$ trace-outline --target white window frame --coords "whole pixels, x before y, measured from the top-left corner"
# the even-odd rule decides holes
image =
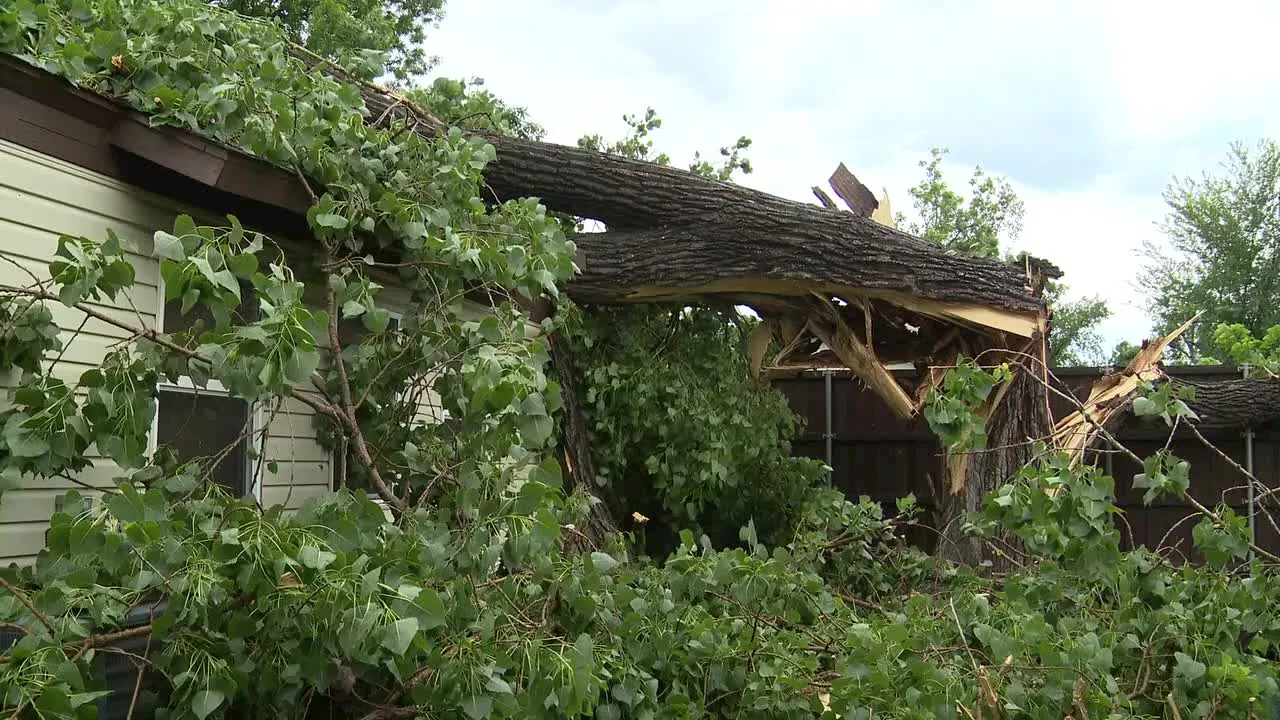
[[[265,468],[266,433],[259,432],[266,427],[261,403],[249,403],[249,440],[245,459],[244,478],[245,491],[257,504],[262,504],[262,491],[265,478],[256,476],[259,464]],[[190,377],[183,375],[174,383],[162,377],[156,385],[156,392],[174,392],[195,395],[207,395],[219,397],[230,397],[230,393],[220,381],[210,378],[203,388],[196,386]],[[155,330],[159,333],[165,333],[164,322],[166,298],[164,277],[160,277],[157,290],[158,299],[155,320]],[[158,446],[158,431],[160,419],[159,398],[148,437],[148,453],[153,456]]]

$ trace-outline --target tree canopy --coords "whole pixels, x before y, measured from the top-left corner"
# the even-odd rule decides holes
[[[355,55],[370,54],[378,55],[382,70],[403,81],[427,71],[434,62],[426,53],[424,42],[426,29],[438,23],[443,14],[444,0],[209,0],[211,4],[250,17],[260,18],[278,25],[288,38],[324,58],[349,62]]]
[[[1264,139],[1253,146],[1234,144],[1218,173],[1206,173],[1200,178],[1175,179],[1164,192],[1169,211],[1162,226],[1168,242],[1145,246],[1146,265],[1138,279],[1157,332],[1165,332],[1203,311],[1200,322],[1179,344],[1182,356],[1193,363],[1214,352],[1214,330],[1220,323],[1238,324],[1259,335],[1280,322],[1280,144]]]

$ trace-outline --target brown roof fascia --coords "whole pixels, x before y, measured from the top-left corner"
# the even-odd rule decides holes
[[[109,148],[143,159],[210,188],[220,190],[243,200],[266,204],[302,216],[308,208],[308,196],[296,177],[289,171],[182,129],[151,125],[145,116],[99,95],[72,86],[67,81],[10,56],[0,54],[0,92],[28,100],[24,103],[3,103],[0,137],[16,142],[74,164],[129,182],[159,195],[170,195],[170,189],[160,178],[148,185],[146,176],[126,176],[117,160],[103,153]],[[97,148],[99,157],[86,157],[85,144]],[[61,125],[76,124],[76,135],[68,135]]]
[[[278,213],[276,227],[305,227],[305,214],[310,205],[309,194],[293,172],[181,128],[152,125],[144,115],[100,95],[77,88],[61,78],[8,55],[0,54],[0,138],[122,181],[163,197],[175,197],[173,184],[155,172],[129,172],[119,153],[138,158],[204,187],[219,191],[221,210],[236,212],[235,204],[273,207]],[[479,288],[465,294],[468,299],[486,306],[504,301],[501,294]]]

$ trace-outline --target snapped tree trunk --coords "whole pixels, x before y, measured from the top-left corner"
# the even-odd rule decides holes
[[[563,416],[561,424],[561,442],[566,458],[566,489],[570,492],[579,489],[596,499],[589,512],[587,527],[581,530],[592,547],[598,547],[606,536],[617,529],[617,524],[606,502],[598,498],[598,489],[588,426],[578,380],[566,342],[563,337],[553,333],[547,339],[554,372],[560,385],[563,405]]]
[[[1006,570],[1012,565],[983,539],[967,537],[963,531],[966,515],[981,509],[985,496],[1010,480],[1019,470],[1033,460],[1032,440],[1049,438],[1053,427],[1042,385],[1029,375],[1033,370],[1022,367],[1017,369],[1002,399],[995,408],[987,422],[988,438],[987,449],[968,455],[964,482],[957,492],[952,492],[952,478],[934,488],[938,522],[942,537],[938,555],[952,561],[973,565],[989,560],[994,570]],[[1020,545],[1009,534],[999,533],[993,546],[1017,551]]]

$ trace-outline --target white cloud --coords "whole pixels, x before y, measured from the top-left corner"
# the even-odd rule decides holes
[[[440,73],[484,77],[495,94],[528,108],[554,141],[571,143],[585,133],[622,134],[621,115],[656,107],[665,124],[655,142],[679,162],[750,135],[755,172],[745,184],[805,202],[841,160],[872,188],[888,187],[896,209],[909,207],[906,191],[920,175],[916,163],[935,144],[953,148],[953,181],[962,183],[972,163],[1011,178],[1027,206],[1020,246],[1060,264],[1075,295],[1098,294],[1110,300],[1116,316],[1103,327],[1108,343],[1141,337],[1149,326],[1131,282],[1141,264],[1136,252],[1147,239],[1159,240],[1160,194],[1170,177],[1213,169],[1232,140],[1280,134],[1280,63],[1274,62],[1274,29],[1280,26],[1280,5],[1259,0],[1220,5],[1175,1],[1051,3],[942,1],[912,2],[814,0],[785,8],[762,0],[659,0],[610,3],[590,0],[453,0],[440,29],[429,38],[429,50],[443,58]]]

